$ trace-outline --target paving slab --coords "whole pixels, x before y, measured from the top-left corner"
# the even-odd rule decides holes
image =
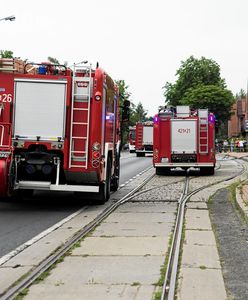
[[[7,289],[11,285],[21,277],[27,273],[31,268],[27,266],[20,266],[15,268],[9,267],[0,267],[0,294]]]
[[[100,255],[104,256],[113,255],[138,255],[136,256],[145,255],[165,255],[168,245],[169,237],[163,237],[89,237],[83,240],[80,247],[76,248],[72,251],[72,255]]]
[[[101,237],[99,236],[106,237],[112,237],[116,236],[129,237],[134,236],[132,237],[138,236],[143,237],[164,236],[168,236],[172,231],[173,227],[173,223],[157,222],[159,223],[145,223],[141,225],[143,226],[137,226],[137,224],[133,222],[129,223],[104,223],[93,232],[91,236],[94,237]]]
[[[56,249],[64,244],[66,240],[70,238],[73,234],[73,229],[62,229],[58,228],[40,240],[35,243],[31,246],[25,249],[16,256],[15,256],[5,263],[3,266],[13,266],[17,265],[28,266],[32,266],[37,265],[53,252]]]
[[[186,229],[191,229],[212,230],[210,221],[209,216],[209,214],[207,210],[193,209],[187,209],[185,218],[186,222]]]
[[[150,285],[146,286],[114,285],[113,286],[100,284],[94,285],[82,285],[73,287],[73,291],[65,287],[61,284],[56,286],[52,285],[41,285],[32,286],[32,288],[28,294],[24,299],[31,300],[62,300],[97,300],[101,299],[112,300],[120,299],[125,300],[151,300],[154,292],[154,286]]]
[[[216,246],[193,245],[189,245],[185,244],[183,247],[182,261],[181,264],[183,267],[212,268],[217,269],[221,269],[219,258],[219,257]]]
[[[177,203],[169,202],[162,202],[164,203],[159,202],[155,202],[147,203],[143,204],[135,202],[128,202],[123,205],[119,206],[117,210],[115,211],[118,213],[134,213],[132,212],[141,213],[161,213],[176,212],[177,208]]]
[[[186,203],[186,207],[189,209],[208,209],[207,204],[207,203],[200,201],[202,202],[188,202]]]
[[[205,230],[185,230],[185,239],[184,244],[189,245],[203,245],[212,246],[216,246],[215,237],[212,231],[208,230],[204,231]]]
[[[174,222],[175,218],[175,214],[173,213],[150,213],[152,214],[144,213],[120,213],[114,212],[104,221],[106,222],[113,223],[120,222],[124,223],[125,222],[133,222],[137,224],[138,223],[150,223],[155,222],[153,223],[164,222]]]
[[[227,296],[222,275],[221,270],[217,269],[208,269],[190,268],[186,268],[182,267],[180,270],[177,298],[179,300],[222,300],[226,300]]]
[[[68,287],[85,284],[110,284],[114,285],[121,284],[127,284],[132,285],[136,284],[141,285],[153,284],[157,282],[160,276],[160,268],[164,261],[164,256],[104,256],[104,260],[102,256],[87,256],[83,257],[75,256],[69,256],[64,259],[63,264],[58,264],[56,268],[52,270],[50,276],[46,278],[44,283],[54,284],[61,282],[63,285]]]

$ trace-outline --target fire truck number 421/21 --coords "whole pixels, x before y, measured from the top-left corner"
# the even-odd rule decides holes
[[[90,65],[82,64],[70,69],[65,66],[46,63],[37,64],[31,63],[22,66],[24,68],[15,69],[15,60],[10,60],[10,66],[0,68],[0,197],[4,197],[19,194],[30,195],[35,190],[67,191],[76,192],[83,197],[82,193],[90,193],[98,202],[103,203],[110,198],[110,190],[117,190],[119,184],[120,160],[120,132],[119,107],[119,95],[117,86],[107,73],[98,67],[94,71]]]

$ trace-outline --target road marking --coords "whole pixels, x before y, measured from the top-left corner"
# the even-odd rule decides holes
[[[70,215],[57,223],[51,227],[45,230],[33,238],[26,242],[21,245],[14,250],[5,255],[0,258],[0,266],[2,265],[25,249],[44,237],[53,231],[60,227],[67,222],[73,218],[78,215],[85,210],[86,210],[87,206],[83,208]]]

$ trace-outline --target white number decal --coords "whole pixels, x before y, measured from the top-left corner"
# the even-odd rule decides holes
[[[3,94],[1,95],[0,96],[0,102],[7,103],[11,103],[12,101],[12,94]]]

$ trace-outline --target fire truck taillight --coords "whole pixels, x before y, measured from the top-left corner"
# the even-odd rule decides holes
[[[96,92],[95,96],[95,100],[98,101],[102,100],[101,99],[101,93],[100,92]]]

